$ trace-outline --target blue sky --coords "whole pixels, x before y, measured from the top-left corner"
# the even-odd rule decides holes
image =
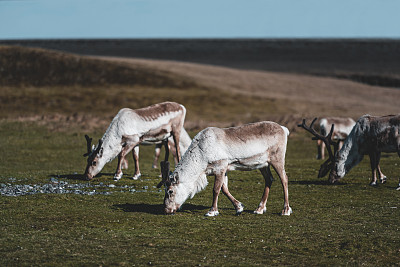
[[[72,0],[68,1],[48,0],[0,0],[0,39],[51,38],[400,38],[400,1],[394,0],[267,0],[147,0]]]

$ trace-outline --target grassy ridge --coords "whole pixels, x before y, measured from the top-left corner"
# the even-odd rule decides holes
[[[71,117],[69,121],[63,121],[64,125],[59,125],[60,129],[71,123],[78,124],[80,118],[85,125],[98,123],[93,118],[99,118],[104,122],[96,127],[104,130],[121,107],[139,108],[163,101],[174,101],[184,104],[187,110],[186,122],[192,122],[192,127],[203,122],[220,123],[226,125],[257,121],[270,119],[274,116],[283,116],[288,110],[293,112],[295,105],[287,107],[283,101],[259,97],[235,94],[204,88],[189,87],[184,89],[178,88],[159,88],[142,86],[138,87],[125,87],[113,85],[108,87],[85,87],[81,86],[69,87],[4,87],[0,92],[0,118],[7,119],[13,119],[19,117],[27,117],[37,114],[44,116],[58,115]]]
[[[219,203],[221,215],[215,218],[203,217],[211,205],[212,185],[185,203],[182,211],[173,216],[162,216],[163,192],[153,188],[159,180],[157,170],[151,169],[153,147],[142,147],[141,154],[142,179],[137,181],[130,180],[128,175],[133,173],[132,166],[120,182],[111,181],[116,162],[107,164],[101,177],[95,179],[92,184],[100,183],[135,186],[139,188],[151,188],[146,192],[122,193],[115,189],[113,194],[108,196],[56,195],[45,194],[17,197],[0,197],[0,265],[155,265],[173,264],[178,265],[337,265],[397,265],[400,260],[400,239],[398,222],[400,218],[398,191],[394,190],[397,183],[398,173],[398,157],[393,154],[384,154],[381,163],[382,169],[389,178],[387,184],[371,187],[367,185],[370,177],[369,163],[366,159],[349,174],[340,184],[332,186],[315,177],[320,162],[315,160],[315,145],[308,136],[296,134],[289,139],[286,168],[289,178],[290,203],[295,213],[289,217],[278,216],[283,206],[283,194],[279,181],[274,181],[267,207],[267,214],[259,216],[250,213],[257,206],[263,190],[263,179],[258,171],[230,173],[230,192],[247,206],[242,216],[234,216],[234,209],[226,197],[221,197]],[[77,179],[85,166],[85,159],[81,156],[85,149],[83,134],[78,131],[48,133],[47,129],[32,123],[18,123],[2,122],[0,136],[1,159],[0,172],[0,183],[10,183],[10,177],[16,178],[16,182],[21,184],[48,183],[50,178],[58,175],[70,183],[87,183]],[[102,136],[102,130],[91,134],[96,138]]]

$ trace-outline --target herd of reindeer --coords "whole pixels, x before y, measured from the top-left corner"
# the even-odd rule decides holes
[[[237,214],[243,213],[244,205],[232,196],[228,188],[228,171],[237,170],[250,170],[259,169],[265,180],[265,188],[260,202],[254,213],[261,214],[266,213],[266,204],[273,179],[270,167],[272,166],[280,178],[284,194],[284,206],[281,215],[290,215],[292,210],[289,204],[288,189],[288,178],[285,171],[285,157],[289,132],[287,128],[271,121],[256,122],[236,127],[225,128],[209,127],[199,132],[192,140],[183,127],[186,113],[185,106],[174,102],[164,102],[147,107],[134,110],[127,108],[121,109],[114,118],[103,136],[96,145],[91,145],[92,139],[86,135],[87,147],[87,165],[84,176],[89,180],[98,174],[107,163],[118,157],[118,164],[113,180],[119,180],[123,175],[122,169],[128,168],[126,155],[133,150],[135,169],[133,179],[140,178],[139,159],[139,144],[156,144],[154,166],[156,167],[161,148],[165,146],[165,160],[160,163],[162,180],[156,187],[165,186],[164,208],[165,214],[174,214],[188,198],[191,198],[207,186],[207,175],[215,175],[212,208],[204,215],[213,217],[219,214],[217,204],[220,190],[227,196],[235,208]],[[307,126],[305,119],[298,125],[313,135],[318,145],[318,159],[324,159],[325,146],[329,157],[321,166],[317,177],[322,177],[329,173],[329,182],[334,183],[343,177],[362,160],[364,155],[369,155],[372,173],[371,185],[377,185],[377,170],[381,184],[386,182],[386,177],[381,171],[379,164],[381,152],[397,153],[400,157],[400,115],[376,116],[364,115],[355,122],[352,118],[320,118],[320,131],[315,130],[314,125],[316,118]],[[170,172],[168,159],[170,150],[175,159],[176,166],[174,171]],[[397,190],[400,190],[400,180]]]

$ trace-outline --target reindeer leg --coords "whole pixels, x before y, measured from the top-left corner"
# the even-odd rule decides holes
[[[378,152],[377,157],[377,168],[381,183],[386,183],[387,179],[387,177],[383,174],[381,170],[380,166],[379,162],[380,163],[381,152]]]
[[[118,163],[116,171],[114,176],[114,180],[118,180],[122,178],[123,173],[122,172],[122,162],[125,161],[125,157],[135,146],[139,144],[139,138],[136,136],[123,136],[122,141],[121,139],[122,145],[122,149],[119,155],[118,156]]]
[[[122,178],[123,173],[122,172],[122,164],[125,160],[126,159],[122,156],[122,152],[121,151],[118,155],[118,159],[117,168],[114,176],[114,180],[117,181]]]
[[[275,166],[271,164],[277,173],[281,180],[282,185],[284,194],[284,208],[281,214],[281,215],[285,215],[289,216],[292,212],[292,210],[290,206],[289,207],[289,202],[288,183],[288,178],[285,171],[284,166],[284,159],[283,162],[281,162],[275,165]]]
[[[266,212],[266,205],[270,189],[272,184],[273,178],[272,174],[270,170],[270,166],[262,168],[260,170],[265,180],[265,187],[264,192],[259,205],[257,209],[254,212],[254,214],[262,214]]]
[[[161,152],[162,143],[160,144],[156,144],[155,147],[155,151],[153,164],[152,168],[156,169],[158,164],[158,162]]]
[[[121,169],[128,169],[128,165],[129,166],[127,158],[125,157],[121,163]]]
[[[219,215],[217,204],[220,191],[224,182],[225,170],[224,172],[216,174],[215,175],[215,179],[213,191],[213,201],[211,209],[204,215],[206,216],[215,216]]]
[[[134,147],[133,152],[133,156],[135,168],[135,172],[133,177],[132,178],[133,180],[137,180],[139,179],[141,175],[139,165],[139,145],[138,145]]]
[[[174,143],[173,138],[169,138],[168,141],[169,148],[171,153],[172,153],[174,159],[175,165],[176,166],[179,162],[177,155],[177,152],[175,148],[175,141]]]
[[[180,139],[181,128],[177,129],[176,129],[172,131],[172,135],[175,147],[176,153],[177,159],[178,157],[178,163],[181,159],[181,154],[179,145]]]
[[[236,210],[236,215],[240,215],[243,211],[244,209],[244,205],[233,197],[229,191],[228,186],[228,180],[227,173],[225,173],[224,178],[224,182],[222,186],[222,191],[225,196],[229,199],[234,206]]]
[[[377,165],[377,152],[374,151],[369,154],[370,160],[371,169],[372,173],[372,179],[369,185],[374,186],[378,185],[377,184],[377,178],[376,173]]]
[[[324,141],[318,140],[317,141],[317,150],[318,154],[317,155],[317,159],[324,159],[325,145],[323,142]]]

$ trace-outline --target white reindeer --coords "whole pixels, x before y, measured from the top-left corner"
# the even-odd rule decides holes
[[[85,172],[85,176],[90,180],[101,171],[105,164],[109,162],[118,156],[118,164],[114,179],[119,180],[123,174],[121,168],[127,154],[135,147],[144,141],[151,142],[157,142],[165,140],[171,136],[173,137],[177,153],[178,161],[181,157],[181,154],[179,145],[180,141],[180,136],[184,122],[186,110],[183,105],[173,102],[164,102],[143,108],[134,110],[127,108],[121,109],[114,118],[103,136],[95,148],[90,151],[89,137],[88,142],[87,165]],[[168,154],[168,148],[166,144],[166,158]]]
[[[312,127],[314,120],[308,128],[305,124],[305,120],[303,120],[303,124],[299,126],[304,128],[313,134],[316,138],[324,141],[328,149],[329,154],[329,158],[325,163],[321,165],[319,177],[324,177],[329,171],[329,182],[334,183],[345,176],[348,172],[362,160],[364,155],[369,155],[370,159],[372,174],[372,180],[370,185],[377,185],[377,180],[376,169],[380,172],[380,178],[382,183],[386,181],[386,177],[380,171],[379,164],[381,152],[395,153],[396,151],[400,157],[400,115],[392,115],[379,117],[366,115],[359,118],[348,137],[346,138],[342,147],[337,153],[333,154],[329,146],[333,143],[329,137],[332,133],[332,128],[330,134],[326,137],[318,134]],[[400,190],[400,181],[397,189]]]
[[[333,124],[335,125],[334,130],[332,134],[332,139],[338,141],[339,145],[339,150],[343,143],[343,142],[351,131],[355,124],[355,122],[352,118],[346,117],[324,117],[326,118],[321,118],[320,123],[320,131],[322,135],[326,136],[330,131],[331,125]],[[325,143],[321,140],[317,140],[317,148],[318,152],[317,159],[325,159]]]
[[[181,154],[183,155],[191,143],[191,139],[189,135],[186,130],[182,127],[179,144]],[[141,175],[139,164],[139,146],[136,146],[133,150],[133,157],[134,161],[135,171],[133,178],[135,180],[139,179]],[[158,162],[161,152],[161,148],[163,144],[162,142],[156,142],[155,145],[155,150],[154,159],[152,167],[157,169]],[[175,143],[172,136],[168,138],[168,146],[169,150],[172,154],[176,165],[179,161],[177,155],[175,147]],[[128,169],[128,162],[125,156],[123,163],[122,164],[122,169]],[[155,143],[148,142],[142,142],[141,145],[151,145]]]
[[[273,178],[270,169],[271,165],[280,177],[284,194],[284,208],[281,215],[289,215],[293,212],[289,205],[288,192],[288,179],[284,168],[287,140],[289,133],[288,129],[273,122],[258,122],[237,127],[227,128],[208,127],[196,135],[188,149],[174,171],[165,182],[165,195],[164,202],[166,214],[174,214],[186,200],[205,188],[208,183],[206,175],[215,175],[212,206],[205,216],[215,216],[219,214],[217,205],[220,189],[227,196],[234,206],[238,215],[245,209],[242,204],[231,195],[228,189],[228,182],[227,171],[236,170],[247,170],[260,169],[265,181],[265,189],[259,205],[254,213],[261,214],[266,212],[266,204]]]

